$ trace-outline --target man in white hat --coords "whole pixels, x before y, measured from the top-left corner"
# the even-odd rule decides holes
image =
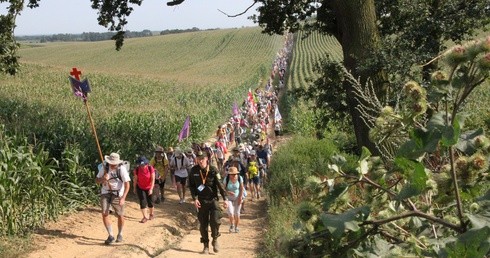
[[[118,233],[116,242],[122,242],[123,238],[122,236],[124,224],[124,206],[126,198],[130,188],[130,179],[127,167],[123,165],[124,161],[120,159],[119,153],[111,153],[108,157],[106,154],[104,161],[104,165],[100,166],[96,179],[96,184],[102,184],[100,202],[102,209],[102,217],[104,225],[109,235],[105,242],[105,244],[109,245],[113,243],[115,239],[113,235],[111,221],[109,218],[109,212],[110,206],[112,206],[118,219]]]

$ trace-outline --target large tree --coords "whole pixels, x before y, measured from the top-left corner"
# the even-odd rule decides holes
[[[364,82],[369,78],[374,79],[376,87],[381,91],[384,80],[381,69],[375,70],[359,69],[359,64],[380,48],[380,38],[376,24],[377,19],[374,0],[349,0],[319,1],[265,0],[258,0],[263,5],[258,8],[259,16],[255,17],[260,25],[264,27],[264,31],[270,33],[283,33],[286,29],[293,32],[299,29],[315,29],[334,35],[341,44],[344,57],[344,65],[355,77],[359,77]],[[374,153],[378,153],[375,147],[368,137],[369,129],[358,109],[360,100],[353,93],[352,85],[346,82],[342,84],[346,92],[348,107],[357,142],[358,147],[366,146]],[[310,19],[316,13],[316,19]]]

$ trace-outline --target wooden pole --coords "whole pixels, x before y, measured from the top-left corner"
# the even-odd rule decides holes
[[[98,138],[94,124],[89,107],[88,100],[86,97],[84,100],[84,102],[87,112],[88,116],[92,131],[93,135],[94,135],[100,158],[102,163],[103,163],[104,160],[103,153],[102,153]]]

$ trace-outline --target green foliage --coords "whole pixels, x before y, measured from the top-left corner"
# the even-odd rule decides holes
[[[78,163],[79,150],[73,153],[65,152],[64,157],[60,163],[50,158],[48,152],[44,151],[42,145],[28,145],[26,138],[19,136],[8,136],[3,127],[0,133],[1,146],[0,150],[0,197],[1,201],[0,206],[0,236],[25,234],[34,228],[41,226],[45,221],[55,219],[65,211],[81,207],[89,203],[93,203],[97,196],[93,182],[93,172],[89,169],[81,167]]]
[[[370,134],[379,146],[395,143],[383,150],[395,150],[382,157],[374,157],[365,148],[360,156],[355,169],[341,157],[329,153],[329,162],[315,161],[323,167],[328,167],[327,171],[310,175],[302,174],[305,180],[292,180],[295,176],[289,175],[289,181],[281,180],[288,192],[296,187],[308,188],[300,192],[306,197],[298,207],[297,236],[290,240],[289,256],[330,256],[335,257],[354,256],[358,257],[373,256],[389,257],[410,256],[482,257],[488,254],[490,247],[488,235],[490,219],[488,198],[489,194],[488,173],[490,154],[490,142],[480,129],[466,128],[463,117],[460,112],[473,90],[488,79],[488,69],[484,64],[489,51],[486,47],[490,39],[483,39],[452,48],[440,57],[445,63],[444,70],[447,74],[438,73],[427,86],[413,82],[406,83],[398,105],[394,107],[384,107],[375,102],[379,116],[372,119],[373,128]],[[318,176],[324,187],[318,190],[316,181],[309,176]],[[281,192],[270,192],[281,197]],[[298,203],[299,198],[290,198]],[[280,167],[285,172],[287,167]],[[274,185],[274,178],[269,182]]]
[[[270,173],[271,180],[268,186],[268,191],[270,194],[272,203],[280,203],[283,198],[287,198],[296,202],[300,202],[305,199],[311,189],[310,187],[306,187],[310,176],[314,176],[326,179],[328,170],[327,165],[330,161],[330,157],[338,153],[338,149],[331,141],[323,140],[318,141],[313,138],[296,137],[290,140],[288,150],[279,151],[274,154],[274,162],[271,164]],[[289,173],[284,173],[286,171]]]

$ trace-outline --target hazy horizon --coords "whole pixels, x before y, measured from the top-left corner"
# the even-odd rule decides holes
[[[259,26],[247,18],[256,13],[257,4],[241,16],[231,18],[222,13],[218,9],[230,15],[241,13],[247,9],[253,2],[252,0],[237,1],[221,0],[188,0],[175,7],[170,7],[165,4],[170,0],[144,0],[141,6],[131,5],[134,9],[127,19],[128,23],[123,30],[136,31],[141,31],[145,30],[156,31],[179,29],[183,30],[195,27],[201,30],[249,27]],[[97,10],[92,9],[90,1],[43,0],[39,3],[40,7],[32,9],[26,7],[17,18],[14,32],[15,36],[29,36],[63,34],[81,34],[85,32],[108,32],[107,28],[99,25],[97,19]],[[7,5],[3,2],[0,6],[0,14],[5,14]]]

